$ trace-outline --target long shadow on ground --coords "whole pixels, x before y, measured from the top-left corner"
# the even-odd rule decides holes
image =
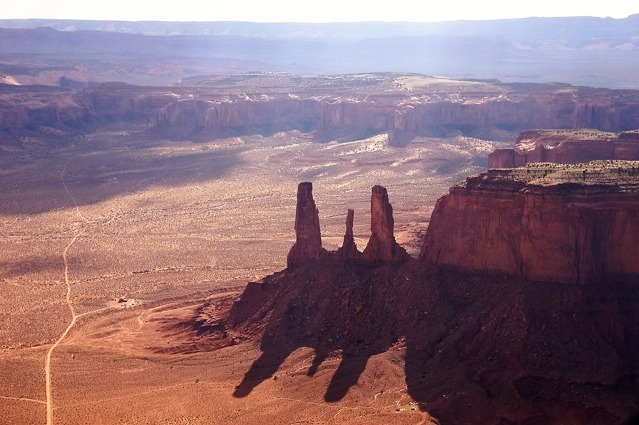
[[[262,354],[251,366],[234,391],[235,397],[246,397],[262,382],[272,377],[291,353],[301,347],[314,348],[316,356],[307,374],[312,377],[329,353],[341,350],[342,358],[324,394],[326,403],[341,400],[357,382],[371,356],[382,353],[399,340],[405,340],[406,382],[409,394],[425,410],[445,424],[621,424],[637,407],[639,400],[639,329],[633,324],[638,322],[639,288],[612,283],[597,287],[526,282],[503,278],[471,276],[421,265],[414,259],[404,264],[371,267],[333,262],[303,265],[268,277],[263,282],[250,284],[232,310],[227,327],[255,334],[256,329],[264,330],[261,345]]]
[[[50,155],[38,157],[12,164],[5,164],[3,177],[0,183],[0,215],[25,214],[36,214],[76,206],[68,195],[62,182],[66,185],[78,206],[89,205],[123,195],[142,191],[152,186],[173,187],[223,178],[233,169],[241,165],[240,148],[189,151],[181,150],[179,143],[175,144],[175,152],[154,144],[145,145],[141,142],[122,140],[120,145],[115,147],[111,145],[102,147],[82,146],[69,150],[52,151]]]

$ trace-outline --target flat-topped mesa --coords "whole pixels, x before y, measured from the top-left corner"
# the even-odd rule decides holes
[[[298,264],[322,258],[326,253],[322,246],[318,211],[312,195],[312,183],[308,182],[301,182],[298,186],[295,225],[296,239],[295,243],[289,252],[287,259],[288,267]]]
[[[346,221],[346,228],[345,232],[342,246],[335,252],[337,258],[347,261],[352,260],[357,260],[361,259],[362,253],[358,251],[356,244],[354,240],[353,228],[354,218],[354,210],[348,209]]]
[[[545,163],[532,163],[520,168],[490,170],[452,188],[449,193],[438,200],[430,220],[420,258],[430,263],[476,272],[485,272],[520,277],[527,280],[579,284],[613,281],[637,282],[639,275],[639,161],[595,161],[589,163],[572,165]]]
[[[381,186],[377,185],[372,188],[371,203],[371,236],[365,249],[362,255],[363,260],[369,262],[392,262],[403,261],[409,258],[407,252],[395,241],[394,234],[394,227],[393,210],[388,198],[387,189]]]
[[[639,160],[639,131],[626,131],[619,133],[606,132],[590,129],[580,129],[576,130],[537,130],[523,131],[518,137],[514,149],[497,149],[488,156],[488,169],[519,167],[532,162],[547,162],[569,164],[583,163],[596,160]]]

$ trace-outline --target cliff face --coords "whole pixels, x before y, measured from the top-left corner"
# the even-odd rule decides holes
[[[77,101],[86,108],[90,115],[87,124],[101,124],[115,122],[132,124],[139,128],[147,128],[155,123],[157,112],[180,97],[180,93],[167,88],[147,87],[141,87],[118,83],[108,83],[85,89],[76,95]]]
[[[216,135],[267,134],[277,131],[316,128],[319,114],[319,104],[312,100],[303,100],[286,96],[278,98],[264,95],[255,97],[233,96],[222,99],[201,97],[194,99],[181,99],[170,103],[162,108],[157,112],[156,125],[156,131],[165,132],[176,137],[183,137],[203,134],[208,135]]]
[[[75,97],[75,92],[71,90],[52,87],[35,87],[5,86],[0,84],[0,131],[4,131],[23,128],[36,129],[40,126],[44,126],[56,128],[65,128],[85,122],[88,116],[87,111]]]
[[[388,132],[391,142],[401,145],[417,136],[446,135],[456,131],[472,136],[496,129],[509,132],[535,128],[594,128],[607,131],[623,131],[639,128],[639,91],[578,88],[569,86],[501,84],[440,79],[430,77],[387,74],[297,78],[266,75],[260,76],[249,75],[217,79],[213,83],[192,81],[193,86],[159,87],[140,87],[117,83],[100,84],[77,92],[63,89],[6,86],[0,92],[1,129],[46,126],[80,125],[86,128],[114,123],[129,125],[131,129],[152,131],[158,136],[178,139],[251,134],[271,134],[278,131],[296,130],[313,133],[318,140],[353,140]]]
[[[531,162],[548,162],[570,164],[582,163],[597,160],[639,160],[639,133],[635,131],[630,131],[619,133],[610,133],[591,130],[542,130],[538,131],[526,131],[521,133],[518,138],[514,149],[499,149],[489,155],[488,168],[509,168],[518,167]]]
[[[398,145],[416,136],[440,134],[455,130],[468,134],[492,128],[506,129],[512,131],[534,128],[594,128],[607,131],[629,130],[639,127],[639,94],[634,91],[620,91],[566,87],[560,90],[551,86],[496,86],[475,91],[454,87],[427,87],[420,90],[399,90],[402,79],[381,82],[375,89],[366,88],[354,93],[345,92],[343,87],[327,89],[323,86],[308,87],[306,91],[291,87],[291,92],[285,93],[277,92],[239,96],[230,94],[223,99],[198,94],[188,100],[177,100],[158,112],[157,127],[184,135],[232,132],[236,133],[297,129],[316,132],[318,138],[362,138],[387,131]]]
[[[518,169],[492,170],[452,188],[449,194],[438,200],[430,222],[420,257],[429,263],[472,271],[493,273],[519,277],[529,280],[568,283],[587,283],[613,280],[632,281],[639,278],[639,246],[636,241],[639,230],[639,162],[612,161],[566,166],[550,164],[534,164]]]

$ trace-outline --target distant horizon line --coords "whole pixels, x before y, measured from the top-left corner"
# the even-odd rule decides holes
[[[350,21],[329,21],[323,22],[301,21],[262,21],[240,20],[170,20],[148,19],[139,20],[119,19],[70,18],[6,18],[0,17],[0,22],[5,21],[63,21],[86,22],[111,22],[134,23],[181,23],[185,24],[194,23],[234,23],[257,24],[294,24],[317,25],[350,24],[417,24],[435,24],[444,23],[467,22],[506,21],[538,19],[581,19],[586,18],[608,20],[623,20],[631,18],[639,17],[639,12],[620,18],[608,16],[604,17],[600,16],[587,15],[571,16],[536,16],[488,19],[484,18],[478,19],[459,19],[445,20],[423,21],[397,20],[388,21],[380,20]]]

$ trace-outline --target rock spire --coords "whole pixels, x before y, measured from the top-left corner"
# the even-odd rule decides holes
[[[367,263],[398,262],[406,260],[410,257],[404,249],[396,242],[393,234],[394,228],[393,210],[388,198],[387,190],[381,186],[372,187],[371,208],[371,237],[363,253],[359,252],[355,243],[353,231],[354,211],[349,208],[346,219],[346,227],[343,244],[337,251],[329,252],[322,248],[321,236],[318,211],[312,195],[312,182],[302,182],[298,186],[295,224],[296,240],[287,257],[287,263],[289,267],[321,259],[335,259],[343,261],[363,261]]]
[[[363,253],[363,260],[370,262],[402,261],[408,258],[408,255],[404,249],[396,243],[394,236],[394,227],[393,210],[388,198],[387,188],[377,185],[372,188],[371,203],[371,236],[367,245]]]
[[[298,186],[295,223],[296,241],[289,253],[287,259],[288,266],[299,264],[311,260],[315,260],[321,258],[324,253],[322,246],[318,210],[314,201],[312,193],[312,182],[301,182]]]
[[[358,250],[354,240],[353,228],[354,218],[354,210],[348,209],[346,220],[346,228],[345,232],[342,246],[337,250],[337,258],[345,260],[355,260],[360,259],[362,254]]]

